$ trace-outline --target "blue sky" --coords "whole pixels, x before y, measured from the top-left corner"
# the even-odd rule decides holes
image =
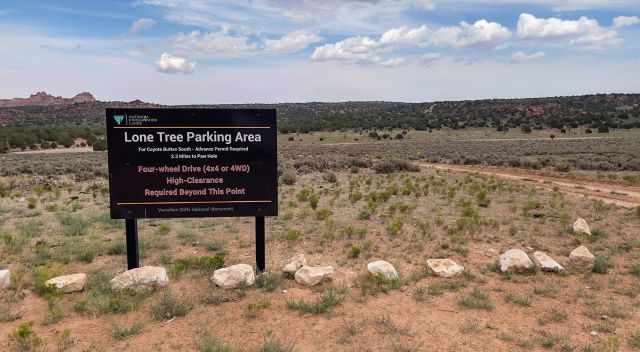
[[[548,96],[614,92],[640,93],[640,0],[235,0],[121,0],[99,1],[62,0],[54,1],[5,0],[0,3],[0,50],[4,63],[0,67],[0,98],[25,96],[42,89],[55,95],[70,96],[82,91],[90,91],[100,100],[143,100],[167,104],[371,100],[426,101],[457,99]]]

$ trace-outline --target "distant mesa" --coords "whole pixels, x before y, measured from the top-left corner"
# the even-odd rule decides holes
[[[0,99],[0,107],[11,107],[34,106],[70,105],[72,104],[87,103],[92,103],[97,101],[92,94],[88,92],[83,92],[78,94],[71,98],[64,98],[60,96],[53,96],[45,92],[38,92],[27,98]]]

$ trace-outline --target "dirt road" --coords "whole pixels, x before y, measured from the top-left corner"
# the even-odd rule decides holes
[[[500,178],[524,182],[534,183],[550,191],[559,191],[574,196],[600,200],[608,204],[613,204],[627,208],[634,208],[640,206],[640,187],[635,187],[627,186],[610,182],[600,182],[573,180],[547,176],[532,170],[483,166],[471,166],[421,163],[420,166],[456,172],[474,173],[476,174],[494,176]]]

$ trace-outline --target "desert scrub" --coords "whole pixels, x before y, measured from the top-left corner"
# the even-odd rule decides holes
[[[511,303],[524,307],[530,307],[532,303],[532,297],[529,295],[521,295],[513,293],[507,293],[505,296],[505,300],[507,303]]]
[[[62,226],[63,230],[63,234],[66,236],[81,236],[86,234],[90,226],[87,220],[85,220],[82,216],[65,213],[58,215],[58,219]]]
[[[85,314],[93,316],[105,314],[123,314],[131,311],[135,311],[139,306],[151,293],[143,290],[139,292],[131,290],[113,291],[110,286],[111,274],[103,272],[97,272],[89,274],[84,296],[74,304],[74,310],[78,313]]]
[[[46,346],[44,342],[33,330],[33,322],[26,322],[19,325],[16,329],[9,333],[8,338],[7,347],[10,352],[37,352],[44,351]]]
[[[196,270],[202,273],[208,274],[224,266],[225,258],[224,254],[219,253],[213,256],[190,256],[176,259],[170,269],[172,275],[177,277],[186,272],[192,270]]]
[[[399,218],[397,218],[393,220],[387,225],[387,232],[389,235],[394,237],[398,235],[402,229],[404,225],[404,221]]]
[[[594,265],[592,269],[592,272],[600,274],[605,274],[608,272],[611,265],[610,263],[610,259],[607,257],[602,255],[598,255],[595,259]]]
[[[324,208],[320,209],[319,208],[316,212],[316,220],[321,221],[323,221],[329,218],[333,213],[330,209]]]
[[[249,319],[253,319],[257,318],[260,314],[260,312],[271,307],[271,301],[268,297],[264,297],[254,302],[249,303],[245,313],[245,317]]]
[[[208,332],[202,334],[197,338],[196,343],[198,352],[233,352],[232,348],[228,345],[219,340],[219,339]]]
[[[191,305],[185,301],[181,301],[174,297],[170,290],[166,290],[163,294],[161,298],[157,303],[152,306],[151,313],[153,319],[158,321],[162,321],[172,319],[172,318],[185,316],[191,309]]]
[[[427,301],[431,297],[435,296],[439,296],[443,294],[448,291],[452,292],[457,291],[468,286],[467,282],[460,279],[456,279],[456,280],[436,282],[429,285],[416,288],[413,294],[413,298],[417,301]]]
[[[554,308],[544,314],[543,315],[542,317],[538,318],[538,324],[542,326],[552,323],[558,323],[563,322],[568,320],[568,314],[566,311],[558,310]]]
[[[388,279],[381,274],[377,274],[373,275],[369,273],[361,275],[357,281],[356,285],[361,291],[362,296],[373,295],[381,293],[387,293],[393,290],[399,289],[403,284],[402,280],[400,278]]]
[[[296,241],[302,237],[302,232],[299,230],[295,229],[291,228],[293,229],[288,229],[284,237],[285,237],[285,240],[289,242],[293,242]]]
[[[495,304],[488,295],[477,288],[474,288],[472,291],[466,294],[458,300],[458,305],[463,308],[470,309],[475,309],[492,310],[495,308]]]
[[[289,309],[298,311],[303,314],[319,314],[328,313],[336,306],[343,302],[346,293],[343,289],[327,288],[317,300],[310,302],[303,299],[287,299],[287,306]]]
[[[628,346],[636,350],[640,350],[640,329],[636,329],[635,331],[631,332],[627,340]]]
[[[360,255],[362,250],[360,249],[362,248],[356,245],[352,245],[349,251],[349,255],[348,253],[349,258],[354,259],[358,258]]]
[[[281,176],[280,175],[280,180],[283,184],[288,185],[294,185],[296,182],[296,178],[297,180],[296,174],[294,170],[285,170]]]
[[[282,281],[282,275],[278,273],[265,272],[257,276],[255,282],[256,287],[261,289],[266,292],[274,292],[280,285]]]
[[[373,169],[376,173],[381,174],[387,174],[406,171],[411,172],[419,172],[419,167],[405,160],[393,159],[382,161],[374,164]]]
[[[112,327],[112,337],[117,340],[123,340],[129,337],[137,335],[141,332],[143,328],[143,324],[139,322],[136,322],[130,326],[122,326],[114,323]]]

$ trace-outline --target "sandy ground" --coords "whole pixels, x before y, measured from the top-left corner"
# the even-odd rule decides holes
[[[542,175],[541,173],[531,170],[483,166],[468,166],[437,164],[430,164],[422,163],[421,166],[444,170],[494,176],[500,178],[518,181],[539,183],[543,188],[553,191],[559,191],[569,195],[588,198],[602,201],[607,204],[613,204],[627,208],[634,208],[640,206],[640,187],[625,186],[617,183],[570,180]]]

